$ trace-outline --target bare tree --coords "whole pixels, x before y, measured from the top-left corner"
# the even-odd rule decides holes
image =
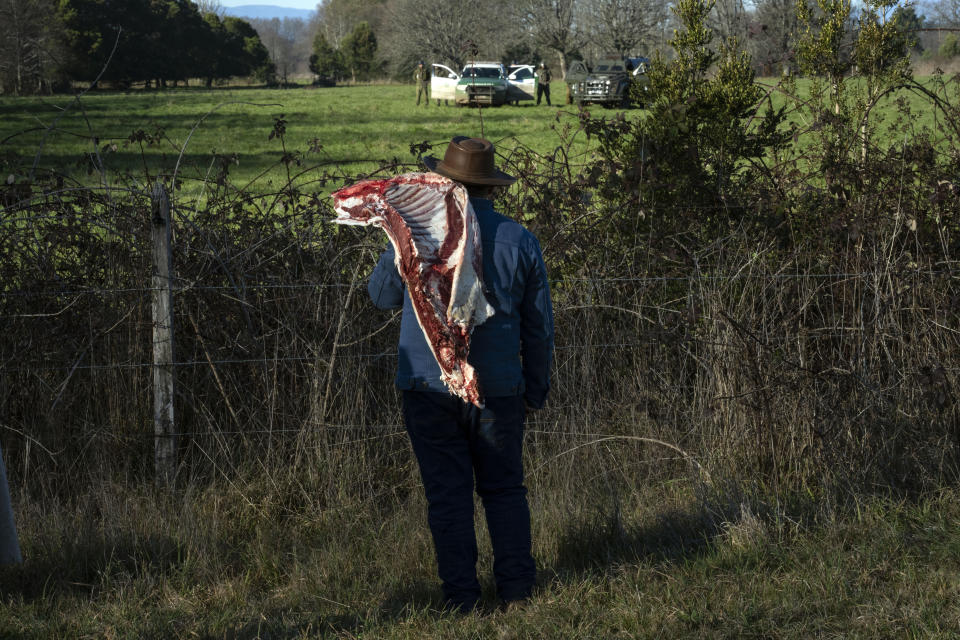
[[[201,14],[203,15],[212,13],[221,18],[225,17],[226,13],[220,1],[221,0],[193,0]]]
[[[567,57],[581,48],[588,40],[586,31],[583,27],[584,17],[576,0],[527,0],[520,5],[523,12],[524,21],[530,30],[537,45],[551,50],[558,56],[562,79],[566,78]]]
[[[323,0],[318,6],[313,20],[311,38],[318,32],[322,33],[329,44],[335,48],[339,48],[342,39],[348,36],[359,23],[366,22],[379,39],[387,0]]]
[[[393,0],[388,7],[389,30],[384,33],[385,50],[406,65],[420,59],[446,63],[459,68],[469,59],[476,58],[500,59],[507,39],[504,34],[511,32],[516,21],[512,20],[512,3],[505,0]]]
[[[736,38],[742,42],[748,31],[748,13],[742,0],[717,0],[707,22],[721,39]]]
[[[309,73],[309,59],[312,42],[308,25],[304,20],[297,18],[252,19],[248,21],[256,30],[261,40],[268,51],[282,82],[286,83],[292,74]]]
[[[960,28],[960,0],[935,0],[926,4],[924,12],[932,21],[937,27]]]
[[[756,0],[753,14],[748,27],[748,32],[745,44],[761,74],[768,75],[779,72],[785,68],[792,68],[796,34],[799,28],[795,0]]]
[[[62,53],[62,40],[58,21],[50,18],[56,12],[52,0],[0,0],[0,93],[10,93],[18,95],[48,91],[58,72],[58,61]]]
[[[583,7],[582,12],[584,24],[590,35],[590,39],[601,55],[615,54],[619,56],[649,52],[657,40],[667,16],[667,5],[657,0],[581,0]]]

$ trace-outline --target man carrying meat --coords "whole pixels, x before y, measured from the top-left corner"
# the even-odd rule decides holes
[[[367,288],[375,305],[382,309],[403,308],[396,384],[402,390],[404,420],[421,473],[428,505],[428,515],[446,607],[464,614],[475,609],[482,591],[476,575],[477,545],[474,527],[474,488],[483,503],[494,556],[493,568],[498,597],[505,606],[529,599],[535,580],[535,566],[531,551],[530,516],[523,476],[522,455],[523,428],[527,410],[541,409],[547,398],[553,346],[553,319],[548,280],[537,238],[518,223],[495,212],[491,199],[495,188],[512,184],[516,179],[495,168],[494,146],[485,139],[456,137],[449,143],[443,159],[424,158],[427,168],[465,185],[478,221],[481,236],[484,291],[496,313],[474,329],[468,361],[476,369],[483,396],[483,410],[451,394],[441,380],[441,371],[419,326],[395,264],[392,246],[382,254]]]

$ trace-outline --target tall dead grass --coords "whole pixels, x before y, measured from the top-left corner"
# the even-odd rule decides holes
[[[627,446],[638,477],[734,478],[778,494],[848,487],[924,488],[954,478],[959,431],[953,387],[958,358],[958,280],[951,256],[917,256],[910,249],[914,231],[903,224],[890,227],[864,251],[852,244],[848,257],[826,269],[804,252],[784,253],[768,237],[749,238],[737,228],[697,253],[687,267],[623,274],[602,266],[566,274],[550,253],[558,334],[551,404],[530,418],[531,465],[567,468],[571,486],[583,481],[583,465],[599,465],[596,450]],[[389,500],[409,480],[409,462],[393,382],[398,316],[373,310],[366,297],[365,279],[383,245],[376,234],[335,227],[325,202],[281,195],[225,198],[198,212],[179,202],[175,245],[176,423],[181,436],[181,482],[230,481],[254,472],[293,509],[322,508],[359,499]],[[16,486],[70,494],[113,477],[145,482],[152,476],[148,207],[144,197],[35,187],[30,196],[4,208],[3,257],[2,414],[7,462]],[[537,229],[543,239],[566,233],[560,225]]]

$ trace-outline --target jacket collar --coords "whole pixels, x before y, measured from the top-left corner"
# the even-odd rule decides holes
[[[493,211],[493,205],[492,201],[486,198],[474,197],[470,197],[469,199],[475,213],[491,211]]]

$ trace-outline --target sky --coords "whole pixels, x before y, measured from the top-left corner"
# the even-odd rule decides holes
[[[225,7],[232,7],[248,5],[273,5],[283,7],[312,10],[316,9],[319,0],[220,0],[220,4]]]

